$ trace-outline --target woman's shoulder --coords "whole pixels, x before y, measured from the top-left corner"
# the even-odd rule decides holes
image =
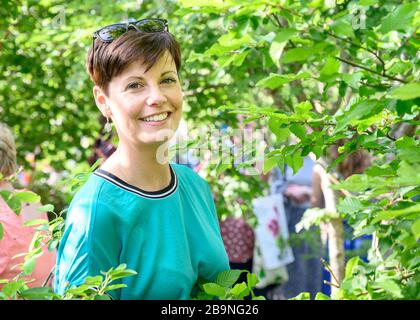
[[[109,207],[114,201],[107,201],[104,199],[113,200],[108,197],[113,196],[105,187],[104,180],[92,173],[84,183],[78,190],[74,195],[70,203],[69,207],[69,211],[77,207],[92,210],[96,209],[98,206],[105,207]],[[105,193],[110,193],[108,195]]]
[[[200,184],[207,184],[207,181],[196,172],[188,166],[171,162],[170,164],[179,178],[185,180],[189,181],[187,182],[192,182]]]

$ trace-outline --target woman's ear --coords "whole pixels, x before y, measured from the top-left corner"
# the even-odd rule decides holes
[[[105,94],[101,88],[99,86],[95,85],[93,88],[93,93],[96,105],[101,112],[104,117],[110,117],[111,115],[109,109],[106,102],[107,100],[107,98]]]

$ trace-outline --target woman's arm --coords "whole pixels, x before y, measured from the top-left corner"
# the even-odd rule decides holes
[[[113,212],[108,209],[106,205],[95,202],[88,198],[80,199],[71,205],[67,214],[66,227],[58,249],[55,277],[55,291],[60,294],[64,293],[66,289],[74,285],[78,286],[83,283],[86,277],[101,275],[101,271],[107,272],[111,267],[117,267],[119,264],[119,254],[121,250],[121,245],[117,230],[119,223],[115,220]],[[118,298],[115,293],[111,292],[114,299]]]

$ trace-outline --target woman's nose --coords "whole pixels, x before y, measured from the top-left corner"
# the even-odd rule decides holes
[[[148,98],[146,100],[147,105],[152,106],[159,106],[163,103],[167,101],[167,99],[165,95],[162,92],[159,87],[151,87],[150,89]]]

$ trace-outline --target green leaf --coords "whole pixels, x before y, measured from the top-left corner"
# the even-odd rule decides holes
[[[298,295],[294,297],[289,299],[290,300],[310,300],[310,293],[306,292],[303,292]]]
[[[409,83],[394,89],[389,92],[390,97],[395,99],[404,100],[414,99],[418,97],[420,97],[420,83]]]
[[[379,1],[377,0],[360,0],[358,4],[358,5],[363,6],[370,6],[377,3]]]
[[[284,75],[272,73],[267,77],[257,82],[256,86],[258,87],[262,87],[266,88],[275,89],[287,83],[297,80],[302,79],[306,79],[311,77],[311,74],[308,72],[303,72],[296,75],[294,74],[284,74]]]
[[[286,140],[290,134],[290,132],[288,128],[283,128],[279,127],[285,122],[281,119],[276,118],[274,117],[270,117],[268,124],[270,131],[274,133],[276,137],[277,142],[282,142]]]
[[[399,286],[395,281],[387,279],[383,279],[385,280],[380,280],[375,282],[375,286],[376,286],[387,291],[395,296],[399,298],[403,295],[401,293],[401,289]]]
[[[50,204],[49,204],[42,206],[38,208],[37,207],[37,211],[44,212],[53,212],[54,210],[54,205]]]
[[[266,174],[270,171],[276,166],[278,161],[281,156],[274,156],[272,157],[267,158],[269,159],[265,159],[263,166],[263,173]]]
[[[104,291],[106,291],[104,292],[108,291],[124,288],[128,286],[124,284],[114,284],[116,285],[111,285],[106,287]]]
[[[22,270],[24,275],[28,275],[32,273],[34,268],[36,264],[36,257],[34,256],[25,261],[23,265]]]
[[[102,295],[95,295],[94,301],[95,300],[107,300],[107,301],[111,300],[111,298],[108,294],[104,294]]]
[[[298,32],[296,29],[290,28],[285,28],[278,32],[277,32],[275,37],[273,41],[275,41],[282,42],[287,41],[292,37]]]
[[[383,33],[386,33],[393,30],[403,31],[404,32],[410,27],[412,20],[414,16],[417,11],[417,3],[413,2],[414,3],[408,3],[398,6],[397,10],[392,10],[388,16],[383,19],[379,30]]]
[[[137,273],[137,272],[133,270],[128,269],[126,270],[115,272],[114,270],[110,275],[111,280],[115,280],[126,277],[136,275]]]
[[[384,104],[380,103],[376,100],[364,100],[359,102],[352,105],[343,115],[337,116],[337,125],[333,133],[334,134],[340,131],[348,125],[357,120],[362,119],[366,117],[372,116],[380,112],[384,108]]]
[[[417,219],[413,224],[411,227],[412,232],[416,240],[418,240],[420,236],[420,219]]]
[[[252,288],[256,287],[255,286],[259,281],[258,277],[253,273],[248,273],[247,276],[247,283],[248,287]]]
[[[352,38],[356,37],[355,36],[353,30],[353,28],[350,21],[346,20],[346,18],[342,18],[337,20],[331,25],[331,28],[335,34],[339,35],[340,36],[344,36]]]
[[[337,210],[338,210],[343,213],[349,214],[359,210],[363,208],[364,207],[359,199],[355,197],[345,197],[337,206]]]
[[[361,261],[359,257],[358,256],[351,258],[347,263],[345,269],[345,278],[350,278],[353,274],[354,269],[359,263]]]
[[[320,292],[318,292],[315,297],[315,300],[330,300],[332,299],[328,296]]]
[[[215,283],[208,283],[203,285],[203,288],[205,292],[206,293],[214,296],[221,297],[225,296],[227,289]]]
[[[245,48],[245,49],[238,53],[234,53],[233,58],[233,65],[237,67],[241,66],[243,63],[246,57],[250,51],[250,49],[249,48]]]
[[[361,72],[355,72],[351,74],[344,73],[342,76],[343,81],[351,87],[357,89],[359,88],[360,84],[359,82],[363,76],[363,73]]]
[[[84,284],[94,286],[98,286],[102,283],[103,279],[103,277],[99,275],[97,276],[90,276],[85,278]]]
[[[227,270],[219,273],[216,278],[215,283],[220,286],[225,287],[231,287],[238,280],[240,276],[246,270],[241,270],[234,269],[230,270]]]
[[[263,296],[256,296],[251,299],[253,300],[268,300]]]
[[[285,161],[293,170],[293,174],[296,174],[303,165],[303,160],[304,160],[300,153],[300,152],[295,151],[292,155],[289,155],[285,156]]]
[[[47,219],[35,219],[27,221],[24,224],[24,226],[28,226],[26,227],[37,225],[47,225],[49,223]]]
[[[3,238],[4,232],[3,226],[0,221],[0,240]]]
[[[333,57],[327,57],[326,63],[325,64],[322,69],[321,68],[320,74],[326,76],[334,74],[338,72],[340,66],[340,62],[336,59]]]
[[[48,245],[48,250],[51,252],[55,250],[59,243],[59,240],[55,240],[51,241]]]
[[[223,172],[230,168],[231,168],[231,164],[229,163],[227,163],[219,162],[216,167],[216,175],[219,175]]]
[[[280,62],[286,63],[290,63],[299,61],[303,61],[307,59],[312,55],[314,54],[314,51],[309,48],[303,47],[299,47],[301,48],[294,48],[286,51],[280,60]]]
[[[235,285],[230,291],[231,294],[237,297],[239,297],[241,298],[249,294],[249,289],[245,282],[241,282],[241,283]]]
[[[128,266],[124,263],[119,265],[114,269],[112,268],[109,270],[110,272],[119,271],[125,270],[127,267]]]
[[[394,183],[396,183],[400,186],[416,186],[420,185],[420,177],[418,174],[419,170],[419,166],[412,166],[406,161],[401,161],[400,165],[397,171],[397,177],[394,181]],[[413,156],[417,153],[414,150],[412,153],[409,147],[402,150],[406,150],[408,149],[407,156]]]
[[[17,200],[22,202],[35,203],[40,201],[40,196],[33,192],[29,191],[24,191],[20,192],[17,192],[14,197]]]
[[[413,213],[420,213],[420,203],[414,205],[407,208],[396,210],[386,210],[378,212],[376,220],[389,220],[397,218],[403,215],[405,215]]]
[[[277,66],[278,67],[280,67],[280,58],[283,52],[283,50],[287,43],[287,41],[281,42],[274,40],[271,45],[270,48],[269,52],[270,56],[273,61]]]
[[[11,297],[15,295],[17,291],[21,289],[24,285],[24,281],[22,280],[18,280],[16,281],[12,281],[6,284],[2,289],[2,290],[6,296]]]
[[[311,103],[309,101],[305,101],[298,104],[299,105],[294,106],[294,109],[297,115],[308,115],[309,113],[312,109],[313,108]]]
[[[250,34],[246,34],[239,38],[236,37],[236,34],[232,33],[228,33],[224,35],[223,35],[218,39],[218,43],[222,46],[230,49],[230,50],[239,48],[245,45],[246,45],[250,44],[253,40]]]
[[[291,37],[297,32],[295,29],[285,29],[281,31],[280,31],[273,40],[271,44],[269,52],[270,56],[275,64],[279,67],[280,67],[280,62],[279,60],[283,52],[283,50],[289,39]]]
[[[224,68],[232,64],[235,66],[241,66],[247,55],[250,51],[250,49],[249,48],[245,48],[237,52],[235,51],[230,53],[227,55],[220,56],[217,60],[221,67],[222,68]]]
[[[21,298],[28,299],[40,300],[49,298],[50,297],[54,297],[56,294],[48,287],[36,287],[34,288],[30,288],[26,290],[21,291],[19,295]]]
[[[297,137],[302,141],[305,141],[307,137],[307,134],[304,125],[299,124],[295,123],[290,126],[290,131]]]

